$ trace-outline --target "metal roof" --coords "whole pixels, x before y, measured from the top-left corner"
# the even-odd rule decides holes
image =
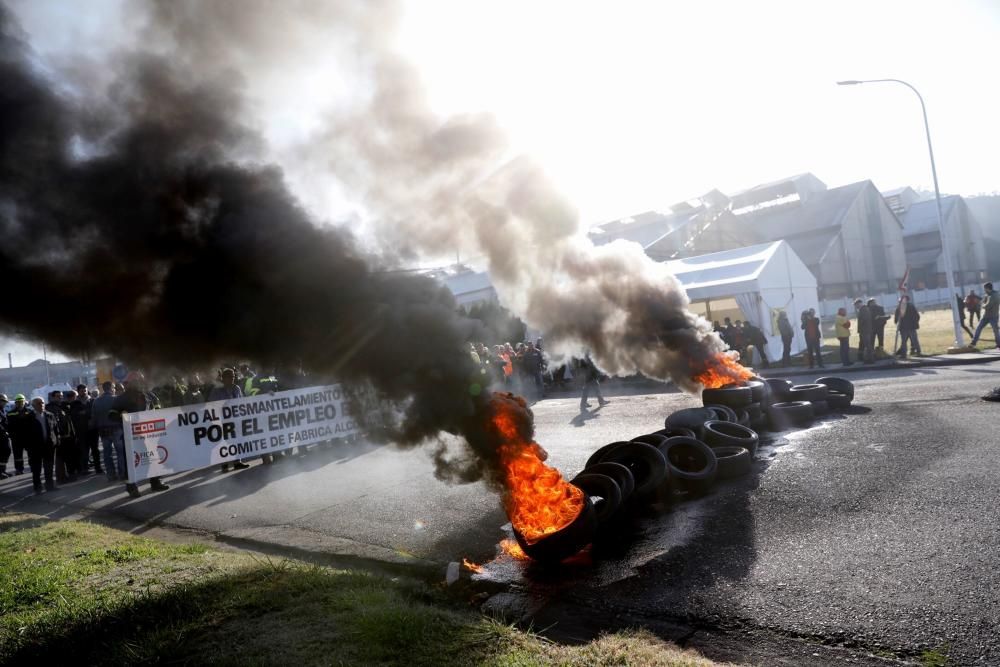
[[[934,199],[914,203],[904,212],[899,216],[902,224],[904,237],[924,233],[939,231],[936,203]],[[957,194],[941,197],[942,216],[946,221],[951,214],[952,209],[960,198]]]

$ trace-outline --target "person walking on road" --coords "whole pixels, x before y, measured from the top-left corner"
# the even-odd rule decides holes
[[[895,354],[901,358],[906,358],[908,350],[908,340],[910,343],[910,350],[914,356],[921,356],[920,346],[917,334],[919,323],[920,315],[915,306],[909,303],[908,295],[902,295],[894,315],[894,321],[897,325],[900,335],[901,342],[899,351]]]
[[[965,297],[964,305],[965,309],[968,313],[968,322],[970,327],[975,324],[974,319],[982,319],[980,310],[982,299],[976,294],[975,290],[970,290],[969,294]]]
[[[971,346],[976,346],[983,329],[988,323],[991,327],[994,335],[994,343],[1000,350],[1000,332],[998,332],[998,314],[1000,314],[1000,299],[993,288],[993,284],[990,282],[983,285],[985,293],[982,302],[982,315],[977,328],[971,342]]]
[[[853,362],[850,361],[850,345],[849,341],[851,322],[847,315],[846,308],[838,308],[835,320],[835,335],[838,340],[840,357],[842,365],[846,367],[851,366]]]
[[[857,315],[856,319],[859,338],[858,361],[867,364],[874,364],[874,351],[873,347],[874,339],[874,322],[872,312],[862,299],[858,298],[854,303]]]
[[[820,368],[824,368],[821,347],[821,334],[820,321],[815,315],[815,309],[810,309],[802,313],[802,327],[804,334],[807,349],[806,353],[810,369],[816,365]]]
[[[593,391],[597,397],[600,406],[607,405],[610,401],[604,399],[601,393],[599,383],[600,373],[588,354],[581,360],[580,369],[584,376],[584,385],[581,397],[580,408],[580,412],[585,412],[590,405],[588,399],[590,392]]]
[[[782,361],[783,367],[788,367],[791,360],[791,346],[794,335],[792,326],[785,311],[780,311],[778,317],[777,323],[783,346]]]

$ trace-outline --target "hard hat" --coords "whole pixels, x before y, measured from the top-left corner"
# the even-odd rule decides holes
[[[26,400],[26,398],[24,394],[20,394],[15,395],[14,401],[22,401]]]

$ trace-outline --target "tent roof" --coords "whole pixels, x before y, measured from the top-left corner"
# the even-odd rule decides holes
[[[913,203],[905,212],[900,215],[900,219],[903,225],[903,235],[906,236],[939,231],[938,225],[936,204],[935,199]],[[941,197],[943,219],[947,221],[955,204],[961,198],[955,195]]]
[[[709,298],[715,296],[755,290],[757,278],[784,242],[776,241],[770,243],[664,262],[665,266],[681,283],[691,298]]]
[[[667,234],[672,230],[678,228],[699,215],[701,209],[691,209],[681,213],[664,214],[654,211],[649,211],[633,216],[595,226],[588,231],[588,236],[595,245],[602,245],[618,239],[622,239],[636,242],[646,248]]]

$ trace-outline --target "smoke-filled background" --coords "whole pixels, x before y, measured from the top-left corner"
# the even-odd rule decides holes
[[[577,232],[577,215],[528,159],[511,156],[493,119],[480,115],[441,119],[426,105],[416,73],[388,47],[398,10],[392,3],[227,1],[204,3],[191,0],[132,5],[141,45],[99,61],[83,57],[64,68],[58,82],[34,53],[10,12],[0,8],[0,263],[10,289],[0,310],[0,326],[69,353],[109,352],[136,364],[203,365],[222,358],[248,358],[279,367],[298,365],[345,382],[368,382],[405,407],[405,418],[391,436],[402,444],[419,443],[444,430],[465,435],[478,455],[451,470],[441,457],[441,476],[474,479],[493,470],[493,453],[469,418],[482,408],[465,342],[476,335],[472,322],[458,316],[448,290],[428,279],[398,271],[399,263],[458,249],[484,258],[503,303],[546,336],[547,348],[558,354],[591,353],[609,374],[642,373],[691,387],[689,361],[722,350],[708,323],[688,312],[684,292],[637,244],[613,243],[596,249]],[[283,150],[283,163],[294,163],[293,176],[308,187],[329,187],[361,205],[376,232],[378,254],[365,250],[344,227],[315,220],[290,192],[283,171],[265,162],[269,152],[244,89],[256,72],[278,69],[290,46],[341,39],[343,62],[363,85],[351,104],[333,107],[320,124]]]

